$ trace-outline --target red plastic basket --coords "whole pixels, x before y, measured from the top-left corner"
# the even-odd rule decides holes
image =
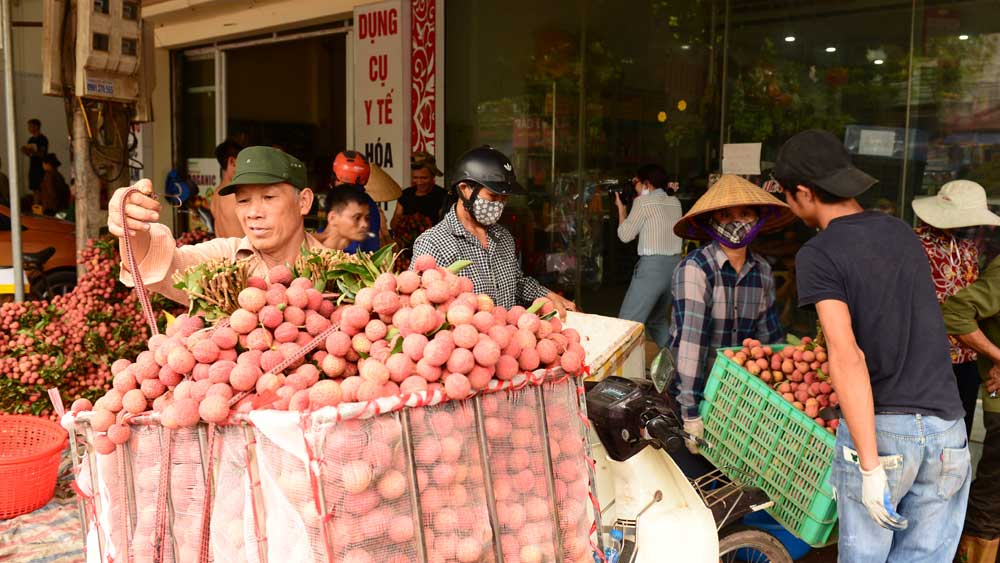
[[[61,454],[67,443],[67,432],[56,423],[39,417],[24,415],[0,415],[0,519],[7,519],[30,512],[44,505],[52,498],[60,464]]]

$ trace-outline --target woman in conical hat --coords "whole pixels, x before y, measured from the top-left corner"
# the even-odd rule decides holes
[[[700,438],[704,433],[698,410],[705,384],[714,362],[715,349],[740,345],[747,338],[769,344],[781,341],[784,336],[775,305],[775,287],[770,264],[760,256],[748,250],[748,246],[759,233],[778,230],[795,218],[786,204],[743,178],[733,175],[723,175],[674,226],[675,233],[682,238],[711,241],[690,254],[678,265],[673,278],[673,312],[670,335],[670,346],[676,360],[677,372],[670,389],[680,409],[686,431]],[[677,456],[681,468],[689,475],[703,472],[707,467],[701,458]],[[687,445],[691,453],[697,453],[697,444],[689,440]]]

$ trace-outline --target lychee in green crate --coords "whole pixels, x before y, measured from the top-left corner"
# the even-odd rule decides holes
[[[833,490],[829,480],[836,438],[766,384],[719,351],[706,386],[700,412],[705,428],[705,439],[710,445],[701,448],[702,455],[731,477],[737,476],[743,484],[758,487],[763,490],[774,504],[768,511],[782,526],[813,547],[817,547],[828,544],[836,527],[837,513]],[[784,346],[774,346],[776,352]]]

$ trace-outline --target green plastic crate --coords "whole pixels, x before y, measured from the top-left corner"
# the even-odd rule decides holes
[[[706,386],[700,412],[705,428],[705,439],[712,445],[700,448],[703,455],[730,477],[763,490],[774,504],[768,511],[781,525],[813,547],[827,546],[836,527],[837,513],[833,491],[829,481],[835,443],[835,437],[785,400],[775,391],[727,357],[720,350]],[[775,351],[784,346],[774,346]]]

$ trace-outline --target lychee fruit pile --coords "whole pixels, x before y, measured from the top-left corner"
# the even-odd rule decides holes
[[[753,339],[745,339],[741,350],[725,350],[723,354],[770,386],[797,409],[803,412],[830,433],[835,433],[839,421],[839,417],[820,417],[821,409],[839,406],[839,399],[829,380],[829,366],[827,353],[824,347],[818,345],[809,337],[803,337],[801,345],[784,347],[780,352]]]
[[[583,369],[584,355],[579,334],[555,317],[550,303],[540,299],[529,310],[517,305],[509,310],[495,306],[489,296],[473,294],[471,281],[437,265],[431,256],[416,257],[414,270],[394,274],[385,272],[356,294],[354,304],[337,306],[315,288],[314,280],[294,277],[286,266],[272,267],[266,279],[252,276],[238,296],[239,307],[225,322],[207,328],[201,316],[180,315],[163,334],[149,338],[146,349],[132,359],[120,359],[111,364],[112,388],[92,405],[86,400],[74,403],[73,411],[94,409],[92,426],[100,435],[96,445],[99,452],[107,453],[130,437],[125,417],[156,410],[166,428],[191,427],[201,422],[222,423],[233,413],[261,409],[302,411],[423,391],[442,391],[449,399],[463,399],[487,387],[492,379],[509,380],[521,373],[558,368],[575,375]]]

